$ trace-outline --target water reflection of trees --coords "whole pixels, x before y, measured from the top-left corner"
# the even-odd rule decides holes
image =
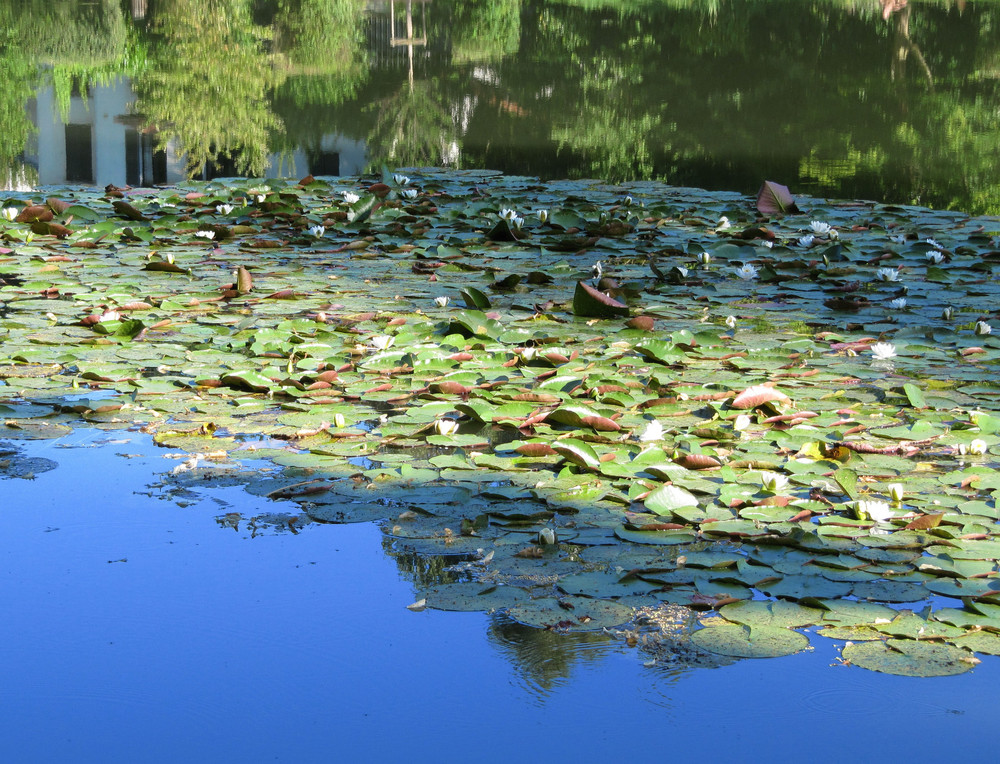
[[[83,4],[60,0],[42,4],[0,0],[0,71],[7,83],[0,100],[0,161],[10,174],[31,130],[24,107],[33,90],[51,83],[64,107],[71,93],[118,74],[131,75],[139,98],[136,108],[167,137],[179,139],[192,167],[229,157],[237,170],[260,173],[268,155],[301,146],[316,151],[324,136],[337,131],[368,144],[372,164],[452,163],[552,176],[600,176],[615,180],[650,177],[718,188],[754,188],[765,175],[831,195],[864,196],[1000,211],[1000,186],[991,173],[1000,156],[1000,133],[991,107],[1000,96],[997,60],[1000,9],[993,5],[903,4],[883,19],[883,2],[823,3],[790,9],[768,0],[700,2],[681,0],[624,4],[601,0],[412,1],[414,38],[383,52],[371,31],[390,6],[354,0],[150,0],[146,16],[131,23],[121,3],[111,0]],[[395,0],[397,18],[406,11],[406,0]]]

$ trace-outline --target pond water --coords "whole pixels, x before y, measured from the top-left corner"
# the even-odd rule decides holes
[[[818,640],[816,650],[768,661],[745,660],[721,668],[647,667],[638,652],[610,639],[539,632],[480,613],[410,612],[415,590],[372,524],[312,525],[297,532],[225,527],[216,519],[230,511],[268,512],[267,502],[234,487],[171,497],[162,488],[177,462],[139,433],[81,429],[61,439],[26,442],[25,455],[57,460],[59,467],[31,478],[0,482],[5,530],[0,542],[4,570],[0,722],[7,748],[21,761],[189,760],[318,762],[340,757],[426,761],[470,755],[487,762],[575,757],[592,760],[640,756],[661,748],[677,758],[718,754],[779,762],[852,758],[924,761],[945,757],[958,746],[969,754],[990,750],[983,733],[996,718],[995,683],[1000,680],[996,658],[961,676],[931,681],[832,666],[838,653],[830,640]]]
[[[1000,127],[995,113],[1000,69],[1000,8],[989,2],[922,2],[745,0],[699,0],[621,4],[598,0],[457,2],[368,2],[364,0],[154,0],[44,3],[1,0],[0,25],[11,42],[0,48],[0,67],[6,83],[0,115],[0,161],[9,187],[68,182],[126,185],[172,182],[190,171],[202,177],[239,174],[287,176],[357,174],[370,167],[433,166],[492,169],[547,178],[658,179],[672,184],[751,193],[767,178],[800,193],[954,208],[976,213],[1000,213],[1000,187],[992,170],[1000,160]]]
[[[863,198],[1000,214],[998,95],[1000,9],[995,3],[953,2],[648,2],[625,8],[601,0],[389,3],[358,0],[0,2],[0,66],[7,85],[0,97],[0,182],[19,203],[50,184],[140,186],[232,175],[285,177],[349,175],[383,167],[495,168],[511,175],[649,181],[747,193],[769,178],[816,197]],[[651,655],[603,633],[557,634],[520,625],[499,614],[407,610],[440,570],[398,549],[376,524],[301,524],[239,486],[179,489],[170,476],[179,464],[139,431],[98,430],[79,424],[70,434],[53,440],[18,441],[19,456],[55,460],[52,471],[0,480],[0,557],[5,563],[1,725],[7,745],[23,761],[109,760],[322,761],[338,756],[431,760],[471,755],[481,760],[707,755],[780,761],[865,759],[922,760],[990,751],[983,732],[996,719],[999,660],[988,656],[967,674],[937,680],[896,677],[838,665],[842,641],[814,637],[809,650],[786,657],[715,665]],[[887,334],[935,320],[948,289],[919,288],[931,307],[886,319],[878,294],[854,317]],[[996,290],[969,277],[962,281],[974,311],[988,317]],[[914,235],[903,254],[912,273],[922,259]],[[986,242],[977,240],[978,271],[990,271]],[[943,217],[916,228],[922,236],[952,225]],[[423,283],[406,294],[416,307],[430,300]],[[135,255],[142,240],[123,238],[122,257]],[[778,278],[760,289],[771,297],[783,289]]]

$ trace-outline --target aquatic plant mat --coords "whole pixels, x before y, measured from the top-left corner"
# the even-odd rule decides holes
[[[623,188],[592,182],[547,182],[486,172],[409,172],[410,178],[213,182],[142,191],[58,189],[6,198],[0,259],[0,478],[23,479],[58,464],[24,456],[20,440],[61,437],[77,426],[143,429],[177,459],[166,486],[177,498],[212,485],[240,485],[275,502],[271,516],[219,516],[219,525],[251,532],[299,532],[309,524],[380,520],[394,553],[408,560],[422,589],[411,609],[504,610],[513,620],[558,632],[605,631],[642,648],[649,663],[680,661],[709,664],[802,651],[817,634],[846,643],[842,661],[878,671],[923,676],[959,673],[1000,650],[998,362],[1000,345],[990,326],[997,306],[998,221],[918,208],[798,198],[792,208],[776,183],[759,199],[645,183]]]

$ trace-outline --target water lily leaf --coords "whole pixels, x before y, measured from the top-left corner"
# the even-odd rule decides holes
[[[253,392],[267,392],[278,387],[273,381],[259,372],[249,370],[233,372],[222,375],[220,380],[223,385],[241,390],[247,390]]]
[[[794,199],[786,186],[770,181],[764,181],[758,193],[756,205],[758,210],[765,216],[773,216],[791,214],[799,212]]]
[[[629,311],[628,306],[612,298],[583,281],[578,281],[573,299],[573,311],[575,315],[584,317],[609,318],[628,315]]]
[[[698,507],[698,501],[696,497],[681,487],[674,485],[662,485],[650,492],[644,500],[645,507],[660,516],[671,515],[678,509],[685,507]]]
[[[745,410],[756,408],[770,402],[787,402],[789,399],[787,395],[771,387],[762,385],[759,385],[748,388],[736,396],[731,404],[733,408]]]
[[[916,385],[912,383],[907,383],[902,386],[912,408],[922,409],[927,408],[928,405],[920,388]]]
[[[691,636],[691,641],[699,647],[710,652],[729,656],[747,658],[764,658],[790,655],[807,648],[810,642],[806,636],[792,630],[770,626],[721,625],[708,627],[695,632]]]
[[[467,307],[479,310],[488,310],[491,306],[490,298],[481,291],[472,286],[468,286],[461,289],[460,293]]]
[[[432,587],[423,591],[420,596],[425,599],[427,607],[440,610],[459,611],[491,611],[512,606],[527,601],[529,597],[526,591],[518,587],[497,585],[480,582],[457,582]]]
[[[789,628],[795,628],[815,624],[822,620],[825,614],[823,610],[804,606],[796,603],[781,601],[762,601],[732,603],[723,607],[719,611],[720,615],[732,622],[753,626],[767,626]]]
[[[593,470],[599,470],[601,466],[600,458],[590,445],[584,441],[568,438],[552,442],[551,446],[554,451],[573,464]]]
[[[954,646],[974,652],[992,655],[1000,655],[1000,635],[988,632],[975,632],[960,637],[949,639],[948,642]]]
[[[622,625],[631,619],[633,614],[632,608],[612,600],[573,596],[558,598],[540,598],[511,607],[508,614],[512,619],[526,625],[561,631],[597,631]]]
[[[841,653],[845,662],[873,671],[903,676],[925,677],[957,675],[970,670],[976,662],[968,651],[949,645],[903,639],[891,639],[884,642],[867,642],[845,646]]]

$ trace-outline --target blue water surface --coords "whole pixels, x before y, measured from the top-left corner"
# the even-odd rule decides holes
[[[296,534],[235,531],[215,519],[228,512],[274,512],[274,505],[237,487],[205,491],[182,501],[157,487],[158,475],[178,466],[141,434],[79,430],[57,441],[19,443],[25,454],[55,459],[59,468],[32,478],[0,480],[0,614],[0,730],[9,762],[198,762],[453,761],[594,761],[705,758],[746,761],[931,761],[992,752],[1000,661],[991,657],[963,676],[937,679],[898,678],[836,664],[837,643],[813,636],[814,650],[782,659],[746,660],[718,669],[671,669],[643,666],[646,656],[618,641],[566,640],[565,671],[532,671],[531,660],[487,614],[407,610],[416,593],[385,549],[376,525],[309,525]]]

